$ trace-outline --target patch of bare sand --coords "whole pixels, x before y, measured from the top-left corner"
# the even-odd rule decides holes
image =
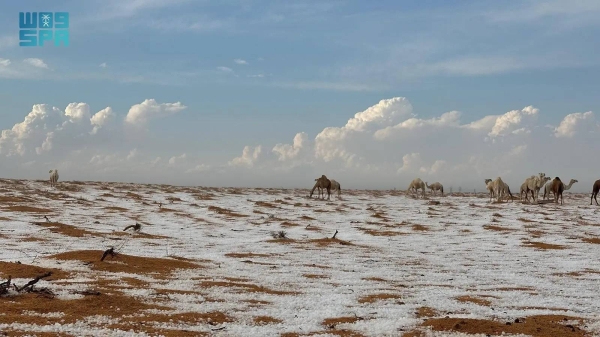
[[[257,201],[255,202],[254,202],[256,206],[267,208],[275,209],[279,209],[281,208],[271,203],[263,201]]]
[[[245,292],[248,293],[262,293],[276,295],[299,295],[300,293],[296,292],[275,290],[262,286],[250,283],[246,283],[227,281],[202,281],[198,285],[202,288],[223,287],[231,289],[235,289],[235,292],[241,293]]]
[[[600,244],[600,238],[596,237],[592,238],[583,238],[582,241],[587,243],[596,244]]]
[[[253,318],[254,323],[258,325],[277,324],[283,323],[283,321],[279,319],[269,316],[258,316]]]
[[[374,236],[390,236],[407,235],[408,233],[401,232],[389,230],[382,230],[370,228],[358,227],[356,228],[360,230],[366,234]]]
[[[430,307],[420,307],[416,310],[415,314],[417,318],[428,318],[432,317],[439,316],[439,312],[435,309]]]
[[[484,225],[483,228],[489,230],[493,231],[506,232],[511,232],[515,230],[509,228],[500,226],[492,225]]]
[[[389,293],[379,293],[375,294],[372,294],[360,297],[357,302],[362,304],[366,303],[374,303],[380,301],[398,299],[402,298],[401,295],[397,294]]]
[[[124,254],[118,254],[113,257],[109,254],[104,261],[100,260],[104,252],[99,250],[82,250],[78,251],[72,251],[49,256],[49,258],[60,260],[80,261],[89,266],[92,270],[96,270],[117,273],[119,272],[150,275],[149,274],[161,277],[165,277],[177,270],[184,269],[197,269],[204,268],[203,266],[186,259],[162,258],[157,258],[133,256]]]
[[[99,233],[93,232],[83,229],[74,226],[56,222],[39,222],[33,224],[47,228],[53,233],[56,233],[72,237],[95,236],[99,236]]]
[[[566,246],[562,245],[552,244],[541,242],[529,241],[525,241],[524,243],[523,241],[523,246],[530,247],[540,250],[559,250],[569,248]]]
[[[130,210],[125,208],[114,206],[107,206],[102,208],[104,209],[104,210],[116,212],[127,212]]]
[[[429,228],[425,226],[418,224],[414,224],[412,227],[413,230],[416,231],[429,231]]]
[[[327,275],[317,274],[303,274],[302,276],[306,278],[313,279],[326,279],[331,278]]]
[[[211,211],[215,212],[215,213],[233,217],[247,217],[248,215],[237,213],[231,210],[223,208],[216,206],[208,206],[208,210]]]
[[[472,303],[483,306],[491,306],[492,302],[491,301],[481,297],[466,295],[462,296],[460,296],[456,297],[456,300],[462,303]],[[486,297],[490,297],[492,296],[488,296]]]
[[[194,326],[207,323],[213,325],[217,325],[232,322],[232,318],[221,312],[216,311],[204,313],[196,312],[171,312],[168,307],[143,302],[139,299],[116,292],[112,293],[102,292],[98,295],[89,295],[80,299],[68,300],[53,299],[38,297],[33,294],[24,294],[16,296],[0,298],[0,302],[3,306],[3,315],[0,315],[0,323],[10,323],[33,324],[40,326],[57,324],[69,324],[84,320],[88,317],[99,315],[109,316],[117,322],[105,326],[109,329],[119,329],[125,331],[142,332],[153,335],[174,336],[198,336],[209,335],[205,333],[171,329],[166,328],[163,324],[183,324]],[[165,311],[158,314],[146,312],[151,309]],[[50,314],[57,313],[59,314],[42,316],[39,314]],[[28,315],[34,311],[37,315]]]
[[[47,268],[15,262],[8,262],[0,261],[0,276],[4,278],[8,278],[9,276],[13,278],[30,278],[32,279],[47,272],[52,272],[51,276],[43,279],[49,281],[69,278],[70,274],[66,272],[59,269],[51,268]]]
[[[260,257],[264,257],[277,256],[275,255],[264,254],[254,253],[249,252],[247,253],[227,253],[224,255],[228,257],[239,258],[249,258]]]
[[[34,200],[30,198],[19,196],[13,196],[7,195],[9,196],[4,195],[6,196],[0,196],[0,203],[14,203],[29,202],[33,202]]]
[[[589,333],[579,327],[584,324],[584,320],[580,318],[558,315],[537,315],[515,320],[510,322],[503,322],[491,320],[479,319],[455,318],[432,318],[427,320],[420,325],[426,329],[417,329],[404,335],[413,337],[424,336],[423,332],[427,329],[441,332],[446,331],[459,332],[467,334],[480,334],[496,336],[506,334],[522,334],[534,337],[582,337],[589,336]]]
[[[5,211],[16,212],[40,213],[51,213],[52,211],[53,210],[42,208],[40,208],[28,206],[20,206],[12,205],[14,206],[9,206],[4,208]]]

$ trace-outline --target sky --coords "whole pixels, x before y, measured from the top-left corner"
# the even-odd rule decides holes
[[[61,180],[90,180],[206,186],[268,187],[311,187],[321,174],[340,182],[342,188],[406,189],[413,178],[442,183],[446,188],[484,191],[484,179],[501,176],[514,193],[525,179],[540,172],[563,180],[578,179],[572,190],[587,192],[598,177],[600,122],[595,116],[600,106],[600,28],[600,2],[593,0],[567,1],[368,1],[135,0],[106,0],[98,1],[39,1],[1,2],[0,11],[0,178],[48,179],[50,169],[58,169]],[[69,11],[70,46],[19,47],[18,12]]]

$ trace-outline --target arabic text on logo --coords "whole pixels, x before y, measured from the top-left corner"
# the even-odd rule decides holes
[[[69,12],[19,12],[19,46],[44,46],[46,41],[53,41],[55,46],[69,46]]]

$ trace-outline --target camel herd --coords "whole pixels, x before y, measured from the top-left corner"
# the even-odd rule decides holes
[[[529,193],[531,192],[532,202],[539,202],[539,194],[542,187],[544,187],[543,199],[548,200],[552,192],[555,204],[560,199],[561,206],[563,203],[563,192],[570,189],[578,180],[572,178],[567,186],[557,177],[553,178],[545,176],[545,173],[540,173],[526,178],[520,188],[520,200],[523,200],[523,192],[525,195],[525,200],[529,201]],[[490,194],[490,203],[495,196],[500,202],[504,197],[510,196],[512,202],[514,198],[509,186],[499,176],[495,180],[489,179],[485,179],[486,188]],[[311,198],[316,188],[318,190],[319,198],[324,198],[324,191],[326,188],[328,195],[327,200],[330,200],[331,189],[338,191],[338,199],[342,191],[340,185],[337,181],[328,179],[324,174],[320,178],[315,178],[315,184],[312,189],[309,196]],[[434,196],[438,190],[443,197],[444,190],[443,186],[440,182],[435,182],[430,185],[419,178],[416,178],[408,185],[407,192],[412,192],[418,195],[420,188],[423,198],[425,195],[425,189],[428,188]],[[593,185],[592,195],[590,199],[590,206],[595,201],[598,206],[597,195],[600,191],[600,180],[596,180]]]
[[[553,194],[554,202],[558,204],[558,198],[563,205],[563,192],[570,189],[574,183],[579,181],[575,179],[571,179],[568,185],[563,184],[558,176],[553,179],[540,172],[537,176],[533,175],[527,178],[520,188],[520,199],[523,200],[523,193],[525,193],[525,199],[529,201],[529,192],[531,192],[533,202],[539,200],[539,193],[542,187],[544,187],[543,199],[549,198],[551,193]],[[330,200],[331,190],[338,191],[338,198],[341,198],[341,186],[336,180],[328,179],[324,174],[320,177],[315,179],[315,183],[310,193],[311,198],[316,188],[318,191],[318,197],[324,199],[324,190],[327,190],[328,195],[327,200]],[[508,185],[499,176],[495,180],[485,179],[486,188],[490,194],[490,202],[495,196],[499,202],[508,194],[513,201],[513,196]],[[442,197],[444,192],[443,184],[435,182],[430,185],[419,178],[415,178],[408,186],[407,192],[415,192],[418,196],[418,190],[421,190],[423,197],[425,196],[425,188],[429,189],[434,196],[440,190]],[[594,200],[598,206],[597,196],[600,191],[600,179],[594,182],[590,202],[591,206]],[[50,176],[50,185],[55,186],[58,181],[59,177],[57,169],[49,170]]]

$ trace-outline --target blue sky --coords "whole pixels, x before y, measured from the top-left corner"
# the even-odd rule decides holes
[[[83,127],[54,129],[44,117],[32,124],[26,136],[8,132],[0,142],[0,155],[12,158],[0,165],[6,177],[45,178],[46,166],[58,167],[65,179],[143,180],[187,184],[211,184],[304,186],[305,179],[325,173],[345,179],[358,187],[385,188],[393,179],[393,187],[401,188],[416,176],[431,180],[458,178],[458,184],[477,187],[481,178],[504,174],[515,185],[528,176],[545,169],[549,175],[581,175],[590,173],[548,160],[549,155],[533,150],[555,140],[558,147],[583,149],[599,134],[594,114],[599,106],[599,26],[600,4],[596,1],[460,1],[215,1],[158,0],[114,1],[37,1],[0,3],[0,130],[10,130],[25,119],[36,103],[59,108],[57,123],[65,123],[64,109],[71,103],[86,103],[80,122],[109,106],[113,112],[112,126],[92,135]],[[382,123],[332,137],[325,128],[342,128],[356,114],[393,97],[405,97],[411,108],[402,115],[427,120],[451,111],[461,111],[459,126],[533,105],[540,113],[517,118],[511,125],[516,134],[494,136],[448,131],[458,154],[436,153],[435,137],[411,128],[421,138],[398,138],[385,145],[373,138],[377,130],[394,125]],[[70,15],[70,47],[18,47],[18,15],[19,11],[68,11]],[[133,129],[124,120],[132,107],[150,98],[155,101],[141,106],[151,117]],[[278,144],[292,144],[297,133],[304,133],[301,152],[285,159],[273,148]],[[517,167],[523,158],[498,159],[519,147],[519,156],[540,158]],[[561,137],[554,131],[568,114],[582,113],[566,121],[567,137]],[[421,162],[412,171],[402,168],[416,152]],[[481,163],[478,169],[461,169],[473,156]],[[169,105],[179,102],[186,107],[168,114]],[[36,152],[50,132],[54,132],[45,150]],[[246,160],[231,162],[241,156],[245,146],[250,146]],[[462,142],[481,144],[467,153]],[[445,170],[430,169],[436,161],[444,162]],[[255,159],[251,153],[258,145],[262,149]],[[96,156],[108,156],[105,161],[91,160]],[[398,125],[403,118],[386,118]],[[159,156],[160,160],[153,168],[148,168]],[[528,116],[536,117],[527,127]],[[578,153],[585,163],[586,152]]]

